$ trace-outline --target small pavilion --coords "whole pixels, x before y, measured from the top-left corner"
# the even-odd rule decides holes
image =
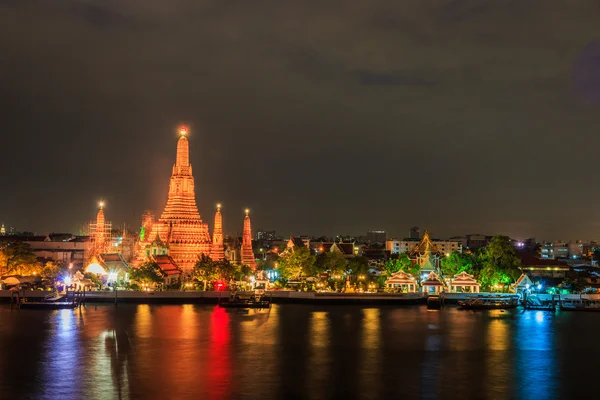
[[[397,289],[402,292],[413,293],[417,291],[417,283],[415,278],[410,274],[406,272],[402,271],[397,272],[392,274],[385,282],[386,287],[392,289]]]
[[[427,279],[421,282],[421,285],[424,293],[431,294],[438,294],[442,292],[444,288],[444,284],[439,278],[437,274],[433,271],[431,271],[428,276]]]
[[[530,288],[531,287],[533,287],[533,283],[530,278],[526,274],[522,274],[517,280],[513,286],[515,292],[517,293],[522,292]]]
[[[478,293],[480,290],[480,285],[473,276],[464,271],[454,276],[449,286],[450,292],[463,292],[468,291],[472,293]]]

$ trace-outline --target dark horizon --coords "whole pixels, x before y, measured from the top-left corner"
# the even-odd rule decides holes
[[[152,209],[158,216],[165,204],[179,124],[190,125],[190,157],[194,170],[198,208],[203,219],[211,226],[216,202],[222,203],[225,233],[242,232],[243,210],[250,207],[253,229],[275,230],[281,235],[363,235],[369,230],[386,230],[389,236],[405,236],[414,224],[440,238],[471,233],[502,234],[519,239],[556,240],[599,239],[600,218],[595,199],[599,194],[593,182],[600,115],[600,8],[595,1],[564,2],[421,2],[351,1],[340,5],[257,2],[225,4],[215,1],[182,0],[173,5],[154,0],[144,2],[56,0],[52,2],[5,0],[0,2],[0,43],[4,68],[0,69],[3,144],[0,167],[4,173],[0,202],[0,222],[22,231],[76,233],[83,224],[95,218],[97,201],[105,199],[107,219],[117,226],[139,227],[143,210]]]

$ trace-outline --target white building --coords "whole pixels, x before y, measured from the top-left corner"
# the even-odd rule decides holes
[[[388,239],[386,242],[386,249],[392,254],[408,253],[414,250],[414,248],[421,242],[418,240],[406,239],[402,240],[394,239]],[[447,240],[430,240],[437,248],[440,253],[447,254],[457,251],[462,252],[463,247],[461,241]]]

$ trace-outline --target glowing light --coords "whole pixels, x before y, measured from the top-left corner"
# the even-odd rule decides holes
[[[68,276],[64,278],[64,282],[66,285],[70,285],[72,281],[71,277],[69,276]]]
[[[105,275],[107,274],[103,267],[96,263],[92,263],[86,267],[85,272],[90,273],[101,275]]]
[[[179,134],[182,136],[186,136],[188,133],[188,128],[186,126],[183,126],[179,127]]]
[[[537,289],[540,290],[542,289],[542,285],[540,284],[538,284]]]
[[[104,205],[105,207],[105,202],[103,201],[99,201],[98,204],[99,208],[102,209],[103,209]]]
[[[108,281],[112,281],[110,282],[116,281],[117,277],[117,274],[114,272],[112,272],[108,274]]]
[[[216,205],[218,210],[222,209],[221,208],[221,204],[219,203]]]
[[[245,214],[248,215],[250,211],[249,209],[245,209]]]
[[[529,289],[530,288],[530,284],[528,283],[525,285],[526,289]]]

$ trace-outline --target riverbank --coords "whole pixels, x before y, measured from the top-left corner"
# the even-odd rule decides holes
[[[423,304],[427,301],[425,295],[421,293],[399,294],[375,293],[326,293],[282,291],[265,292],[265,296],[275,304],[306,304],[333,305],[337,304],[382,305],[390,304],[395,305],[406,305]],[[85,293],[85,303],[108,303],[157,304],[216,304],[229,298],[231,291],[162,291],[150,292],[128,291],[91,291]],[[22,294],[27,301],[42,301],[49,292],[30,290],[25,290]],[[4,303],[10,303],[11,292],[3,289],[0,293],[0,301]]]
[[[279,291],[271,291],[264,295],[275,304],[303,304],[326,305],[407,305],[426,304],[427,296],[423,293],[339,293],[327,292],[323,293],[311,292]],[[93,291],[85,293],[85,303],[176,304],[216,304],[229,298],[231,291],[162,291],[150,292],[128,291]],[[444,304],[455,304],[460,300],[465,300],[475,296],[480,297],[514,296],[514,294],[480,293],[444,293]],[[34,290],[23,290],[22,295],[28,301],[42,301],[49,292]],[[7,290],[0,290],[0,302],[8,304],[11,299],[11,292]],[[562,299],[580,299],[582,295],[563,295]],[[600,299],[600,295],[584,295],[583,298]],[[540,300],[549,300],[552,295],[539,295]]]

